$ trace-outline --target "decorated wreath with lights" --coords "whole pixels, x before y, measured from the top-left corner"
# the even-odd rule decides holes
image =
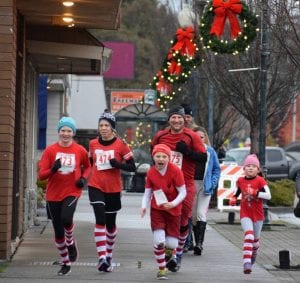
[[[239,0],[229,0],[225,1],[221,0],[212,0],[207,3],[199,28],[204,48],[212,51],[216,53],[227,54],[236,54],[243,51],[248,50],[250,43],[255,39],[258,29],[258,19],[247,6],[247,5]],[[224,39],[222,36],[224,32],[225,24],[228,19],[230,27],[230,39]]]
[[[196,42],[195,32],[193,27],[189,27],[178,29],[174,38],[171,42],[172,46],[170,47],[167,55],[160,69],[156,74],[149,86],[157,91],[157,105],[164,111],[168,101],[172,100],[177,91],[181,91],[180,86],[188,80],[193,68],[195,68],[201,64],[201,62],[198,45]]]

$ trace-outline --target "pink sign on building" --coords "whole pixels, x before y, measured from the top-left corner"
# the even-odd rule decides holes
[[[103,74],[105,79],[134,79],[134,60],[135,52],[133,43],[125,42],[102,42],[106,47],[112,49],[113,53],[112,54],[112,58],[109,69]]]

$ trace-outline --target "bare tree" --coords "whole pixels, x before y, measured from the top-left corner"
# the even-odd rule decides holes
[[[300,5],[299,1],[293,0],[274,0],[269,4],[270,18],[270,27],[274,36],[278,42],[285,51],[291,63],[300,69],[300,9]]]
[[[207,54],[207,58],[206,63],[203,67],[207,76],[212,82],[218,94],[219,99],[228,101],[239,113],[249,121],[250,127],[251,151],[258,153],[258,149],[260,116],[260,86],[261,84],[259,70],[255,71],[239,72],[229,72],[230,69],[235,69],[255,67],[260,68],[260,37],[257,35],[257,40],[252,45],[248,52],[239,53],[239,55],[217,55]],[[270,28],[269,35],[269,50],[268,79],[267,108],[266,119],[267,123],[275,125],[267,134],[274,134],[285,120],[288,109],[295,98],[296,92],[295,93],[296,82],[299,81],[299,68],[294,64],[292,65],[286,50],[278,40],[276,34],[276,30]],[[275,7],[272,6],[274,1],[269,1],[270,11],[277,11],[277,13],[270,14],[270,24],[280,25],[281,16],[280,9],[285,9],[286,7],[279,5]],[[257,9],[257,14],[260,14],[260,1],[250,1],[255,4],[253,8]]]

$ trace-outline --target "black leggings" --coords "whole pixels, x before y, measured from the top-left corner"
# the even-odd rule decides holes
[[[93,187],[89,187],[89,199],[94,211],[95,219],[97,225],[101,225],[106,226],[107,231],[112,231],[116,226],[116,220],[117,212],[121,207],[120,197],[120,193],[105,193]]]
[[[61,201],[48,201],[47,204],[47,212],[49,217],[52,221],[56,239],[63,239],[65,235],[64,227],[65,228],[69,228],[73,223],[73,218],[77,204],[78,198],[73,196],[70,196]]]

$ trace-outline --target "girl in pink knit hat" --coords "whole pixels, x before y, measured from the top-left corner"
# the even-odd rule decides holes
[[[166,248],[171,252],[177,248],[180,228],[181,204],[186,195],[186,188],[182,171],[174,164],[170,162],[171,150],[166,144],[158,144],[153,147],[152,153],[154,164],[147,173],[145,191],[142,202],[141,211],[141,217],[145,217],[147,205],[151,207],[150,213],[151,227],[153,233],[154,253],[157,264],[159,269],[157,275],[157,279],[162,280],[167,279],[166,262]]]
[[[250,274],[252,270],[252,266],[255,262],[259,245],[259,241],[264,219],[263,200],[270,200],[271,198],[270,190],[265,179],[258,175],[260,171],[260,166],[258,158],[255,154],[251,154],[246,157],[243,165],[245,174],[245,177],[240,177],[237,181],[237,190],[234,196],[230,200],[230,205],[236,205],[237,198],[241,193],[240,212],[240,221],[244,232],[243,255],[243,270],[244,274]]]

